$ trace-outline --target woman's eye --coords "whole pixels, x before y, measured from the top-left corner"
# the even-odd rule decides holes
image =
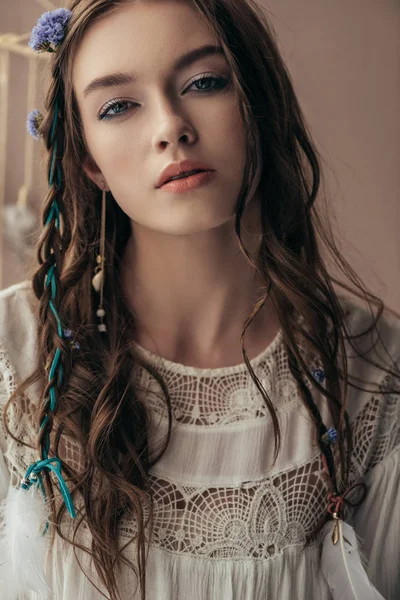
[[[206,87],[197,88],[199,92],[201,89],[205,89],[205,91],[217,91],[218,89],[222,89],[227,86],[228,81],[224,77],[218,76],[203,76],[193,81],[187,89],[190,89],[193,85],[201,83],[206,83]],[[215,84],[214,88],[210,88],[209,84],[212,82],[216,83]]]
[[[228,81],[226,78],[219,76],[203,76],[193,81],[184,91],[190,90],[194,86],[196,86],[195,90],[201,93],[214,92],[224,89],[228,85]],[[138,103],[126,101],[121,99],[117,99],[112,101],[106,105],[106,109],[98,116],[99,120],[116,118],[126,112],[126,110],[118,110],[123,106],[129,104],[134,105]],[[114,114],[109,111],[115,111]]]
[[[110,111],[127,104],[135,104],[137,103],[130,102],[123,100],[114,100],[107,105],[105,110],[98,116],[99,120],[108,119],[112,119],[125,112],[127,111],[123,111],[117,110],[114,114],[114,115],[110,113]]]

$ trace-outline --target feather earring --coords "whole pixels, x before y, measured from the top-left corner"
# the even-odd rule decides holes
[[[322,543],[321,566],[324,577],[328,584],[334,600],[385,600],[369,579],[361,560],[361,556],[357,537],[353,527],[336,516],[334,519],[327,522],[320,531],[320,539]],[[336,535],[336,528],[339,535]]]
[[[50,514],[48,503],[44,500],[42,492],[37,485],[32,485],[30,490],[10,486],[7,497],[0,503],[0,568],[1,590],[7,590],[7,595],[1,597],[10,600],[16,600],[19,594],[31,589],[44,595],[52,593],[45,572],[46,557],[49,549],[49,539],[44,533]],[[37,476],[33,472],[32,482]]]
[[[365,497],[366,489],[365,483],[359,482],[347,489],[343,494],[339,495],[331,490],[328,494],[328,513],[334,516],[322,528],[319,534],[319,541],[322,545],[321,552],[321,570],[332,594],[333,600],[385,600],[369,579],[361,559],[366,563],[366,557],[362,554],[354,527],[342,520],[342,509],[347,495],[354,489],[358,487],[363,488]],[[337,437],[337,432],[335,428],[330,428],[322,437],[322,441],[328,446],[335,444]],[[329,477],[332,477],[325,457],[322,453],[323,467]],[[364,497],[357,503],[352,503],[347,498],[346,502],[353,507],[357,506],[363,501]]]
[[[366,494],[366,487],[364,483],[360,482],[347,489],[341,496],[330,491],[328,495],[328,512],[333,516],[333,520],[329,520],[322,528],[319,535],[319,540],[322,544],[321,557],[321,569],[324,577],[329,586],[334,600],[385,600],[369,579],[362,562],[366,557],[362,556],[356,533],[353,527],[342,519],[342,509],[346,496],[355,488],[362,487]],[[336,430],[330,429],[325,436],[325,441],[330,444],[336,440]],[[324,469],[329,474],[328,466],[324,455],[322,455]],[[362,500],[355,504],[347,500],[351,507],[358,506]]]

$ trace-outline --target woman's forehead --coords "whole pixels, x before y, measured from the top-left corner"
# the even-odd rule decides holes
[[[187,3],[174,0],[152,1],[136,5],[131,3],[120,6],[110,14],[93,23],[84,34],[74,57],[73,76],[74,88],[83,100],[83,91],[95,77],[117,71],[127,70],[138,80],[151,69],[172,69],[175,61],[184,53],[205,45],[219,45],[207,21]]]

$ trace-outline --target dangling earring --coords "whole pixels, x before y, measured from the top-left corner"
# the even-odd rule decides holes
[[[105,311],[103,307],[103,291],[104,281],[105,237],[105,227],[106,205],[106,196],[105,183],[103,183],[102,198],[101,230],[100,245],[100,253],[96,258],[97,265],[95,268],[95,274],[92,280],[92,284],[95,290],[100,293],[100,302],[99,307],[96,312],[101,321],[98,325],[98,329],[101,333],[107,331],[106,325],[102,322],[105,315]]]

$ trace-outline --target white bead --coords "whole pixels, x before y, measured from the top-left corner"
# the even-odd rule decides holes
[[[102,332],[106,332],[107,331],[106,326],[105,324],[99,324],[98,327],[98,331]]]
[[[104,317],[105,315],[105,310],[101,308],[97,309],[96,315],[100,317]]]

